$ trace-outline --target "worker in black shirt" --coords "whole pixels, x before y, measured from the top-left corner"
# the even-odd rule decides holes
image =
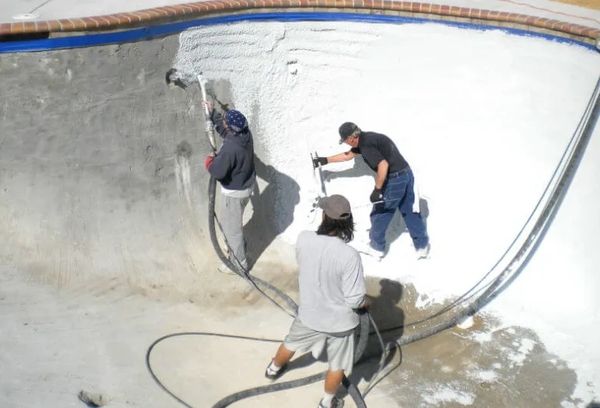
[[[361,155],[369,167],[376,172],[374,189],[370,197],[373,207],[370,217],[371,221],[370,240],[369,246],[362,251],[380,260],[385,254],[385,234],[396,210],[400,210],[411,237],[419,259],[428,257],[430,246],[426,227],[420,213],[412,211],[415,198],[414,189],[414,177],[409,165],[400,153],[393,141],[385,135],[373,132],[364,132],[355,124],[351,122],[345,122],[339,127],[340,143],[345,143],[352,147],[346,152],[327,157],[316,157],[312,162],[315,167],[329,163],[347,161]]]

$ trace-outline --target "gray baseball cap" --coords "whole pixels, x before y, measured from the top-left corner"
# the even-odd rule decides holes
[[[344,122],[339,128],[339,133],[340,137],[339,144],[340,144],[344,143],[347,138],[355,134],[360,132],[360,129],[355,123],[351,122]]]
[[[321,198],[319,202],[319,206],[329,218],[337,220],[344,220],[350,218],[351,214],[351,209],[350,204],[344,196],[340,195],[331,195],[333,196],[325,197]]]

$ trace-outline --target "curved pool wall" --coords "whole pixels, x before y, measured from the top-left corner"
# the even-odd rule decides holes
[[[4,77],[19,79],[1,84],[5,96],[3,112],[3,139],[5,194],[12,194],[6,204],[7,254],[36,252],[39,256],[23,256],[35,271],[67,282],[87,269],[121,271],[134,286],[166,281],[175,286],[188,287],[185,280],[162,273],[163,269],[193,272],[213,257],[204,255],[196,260],[196,248],[205,248],[205,174],[202,168],[202,153],[207,151],[197,93],[193,86],[190,91],[170,90],[163,82],[164,73],[173,65],[188,71],[204,71],[207,75],[224,79],[218,59],[210,68],[196,58],[210,56],[211,50],[196,55],[192,50],[205,39],[191,30],[183,33],[181,42],[176,36],[114,45],[91,45],[154,37],[188,26],[216,32],[223,22],[241,20],[237,27],[247,24],[275,24],[285,36],[284,22],[299,23],[305,19],[325,27],[332,23],[343,30],[343,23],[398,23],[397,29],[432,26],[432,21],[414,17],[328,13],[271,13],[266,14],[225,16],[120,32],[17,42],[0,43],[0,49],[15,51],[49,50],[32,54],[13,52],[3,55],[1,69]],[[287,230],[290,237],[297,229],[289,228],[292,218],[307,212],[312,187],[305,186],[302,203],[294,177],[288,180],[282,157],[296,155],[292,144],[290,151],[271,154],[273,144],[281,146],[277,129],[262,131],[277,119],[280,127],[302,125],[307,133],[314,133],[309,116],[281,121],[282,97],[298,100],[297,92],[304,87],[293,72],[296,63],[285,54],[269,55],[278,40],[272,37],[270,45],[259,44],[261,38],[254,38],[251,45],[264,53],[267,65],[276,66],[278,57],[285,61],[286,78],[280,84],[265,78],[269,85],[261,84],[249,92],[239,78],[229,78],[217,87],[249,113],[258,137],[257,150],[263,161],[267,179],[277,178],[279,187],[272,186],[263,198],[276,205],[276,215],[270,223],[272,236]],[[509,28],[495,30],[491,27],[446,21],[441,21],[446,30],[473,28],[479,32],[508,33],[591,47],[583,41]],[[146,247],[146,232],[163,238],[176,237],[183,239],[174,248],[164,245]],[[329,88],[316,75],[311,94],[322,99],[318,94]],[[358,31],[351,36],[359,44],[371,34]],[[225,40],[234,53],[224,58],[236,58],[234,37]],[[257,114],[276,100],[277,109]],[[339,73],[352,74],[346,66],[338,66]],[[217,49],[220,45],[209,41],[206,50]],[[255,217],[264,223],[270,216],[262,213]],[[304,48],[318,48],[318,39]],[[398,100],[399,106],[413,104],[406,100]],[[53,51],[68,46],[84,48]],[[327,121],[318,121],[321,132]],[[307,180],[307,174],[297,174],[301,180]],[[147,254],[155,254],[156,260],[148,260]],[[185,266],[170,269],[183,260]],[[357,94],[370,96],[370,89]],[[304,156],[311,149],[303,144]],[[343,35],[333,41],[344,41]]]
[[[31,53],[8,53],[0,57],[2,84],[0,154],[2,258],[38,279],[67,286],[92,281],[158,293],[176,292],[184,296],[209,283],[202,273],[216,262],[206,233],[206,177],[202,164],[209,147],[205,140],[197,90],[168,89],[163,74],[171,67],[200,70],[215,81],[211,85],[217,93],[247,113],[256,135],[261,181],[260,209],[248,226],[250,233],[261,237],[260,251],[280,232],[283,238],[266,259],[289,264],[289,243],[298,228],[306,224],[305,214],[315,187],[307,160],[307,151],[332,152],[340,147],[329,139],[340,121],[352,117],[364,127],[392,133],[418,172],[430,207],[429,223],[435,242],[451,244],[446,251],[439,244],[428,267],[409,261],[410,244],[402,233],[393,248],[402,279],[411,280],[432,298],[459,292],[490,266],[530,211],[577,123],[600,69],[597,54],[586,47],[509,34],[502,31],[477,31],[477,42],[460,47],[443,39],[450,34],[469,42],[472,32],[435,24],[370,25],[321,22],[254,22],[251,30],[243,23],[202,27],[175,35],[140,42]],[[562,358],[584,369],[579,380],[599,383],[593,372],[595,336],[584,328],[598,323],[598,303],[592,290],[598,283],[591,269],[600,262],[595,250],[597,223],[587,218],[599,205],[593,175],[600,170],[591,158],[600,156],[595,136],[583,162],[583,179],[577,177],[564,205],[571,209],[549,232],[543,261],[533,262],[506,295],[506,301],[518,310],[539,315],[538,322],[522,322],[549,333],[568,322],[571,335],[541,336],[551,351],[560,348],[556,341],[571,341],[573,351]],[[364,167],[340,169],[346,177],[329,176],[328,192],[357,192],[370,190]],[[487,58],[487,66],[475,68],[461,64],[476,51]],[[545,287],[536,292],[536,303],[522,301],[541,280]],[[473,236],[485,244],[474,257],[468,243]],[[555,301],[565,284],[573,300]],[[528,115],[539,119],[523,126],[513,123]],[[398,277],[396,268],[378,268],[379,273]],[[390,106],[402,106],[387,118],[380,113]],[[400,79],[394,87],[382,80],[394,76]],[[553,59],[553,55],[567,51],[572,58]],[[536,79],[542,71],[547,77],[545,84]],[[426,66],[442,61],[436,72]],[[452,196],[469,197],[468,201],[448,199]],[[471,178],[475,170],[486,182]],[[466,227],[460,216],[468,211]],[[356,82],[356,73],[369,73]],[[536,43],[534,54],[528,46],[531,41]],[[377,70],[393,59],[385,71]],[[582,363],[583,353],[592,366]],[[398,53],[384,52],[394,46]],[[531,284],[518,286],[523,278]],[[553,262],[561,268],[547,268]]]

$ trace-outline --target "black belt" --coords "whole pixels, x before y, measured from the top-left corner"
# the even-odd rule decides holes
[[[407,166],[401,170],[394,172],[388,173],[387,179],[388,177],[388,179],[397,177],[409,171],[411,167]]]

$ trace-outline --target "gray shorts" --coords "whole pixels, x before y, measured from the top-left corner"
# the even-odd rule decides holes
[[[297,318],[293,322],[289,332],[284,341],[284,345],[289,351],[302,352],[311,351],[316,360],[321,355],[324,348],[326,347],[329,370],[334,371],[343,370],[347,376],[352,372],[354,353],[354,329],[348,331],[337,333],[328,333],[315,331],[307,327]]]

